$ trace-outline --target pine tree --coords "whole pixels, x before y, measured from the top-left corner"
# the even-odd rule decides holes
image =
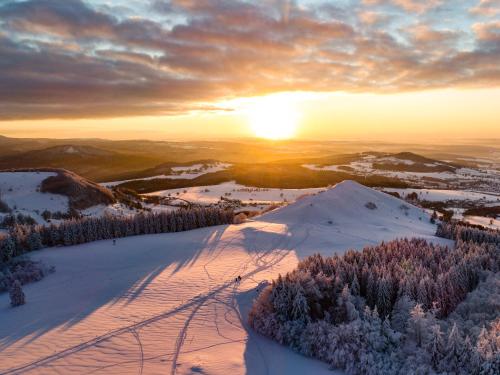
[[[391,323],[393,328],[400,332],[406,332],[408,322],[410,318],[410,311],[415,307],[415,302],[410,299],[407,295],[402,295],[396,302],[393,309],[391,316]]]
[[[444,356],[444,344],[443,335],[440,327],[437,323],[431,327],[429,337],[429,341],[427,346],[427,350],[430,355],[431,362],[433,369],[437,370],[440,363]]]
[[[378,311],[382,317],[387,316],[391,310],[392,306],[391,301],[391,297],[392,293],[391,288],[391,284],[387,278],[383,277],[378,284],[377,303],[377,307]]]
[[[443,366],[442,370],[453,373],[461,373],[462,367],[461,358],[464,352],[464,342],[460,334],[456,323],[454,323],[449,335],[446,348],[446,355],[443,362]]]
[[[350,286],[350,291],[353,296],[358,296],[360,293],[360,286],[357,275],[355,273],[353,279],[353,280]]]
[[[11,260],[14,255],[15,249],[15,244],[13,240],[9,235],[8,237],[4,238],[0,243],[0,262],[6,263]]]
[[[25,296],[20,283],[19,280],[15,280],[12,285],[9,292],[10,300],[11,302],[11,306],[16,307],[25,304]]]
[[[335,313],[335,322],[342,323],[351,322],[359,318],[359,314],[354,305],[352,295],[350,294],[350,290],[346,284],[337,300],[337,307]]]
[[[39,232],[35,230],[32,230],[29,234],[27,238],[27,244],[30,251],[33,251],[41,249],[43,247],[41,237]]]
[[[292,307],[291,316],[293,320],[299,321],[305,324],[305,323],[309,321],[309,307],[306,298],[303,293],[303,289],[299,283],[295,283],[293,290],[294,296],[292,302]]]
[[[410,338],[416,343],[418,347],[422,347],[427,339],[428,335],[428,331],[427,322],[425,317],[425,313],[422,308],[421,304],[417,304],[411,311],[407,329],[409,338]]]

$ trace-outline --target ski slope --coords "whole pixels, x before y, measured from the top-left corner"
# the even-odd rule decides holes
[[[32,257],[56,266],[56,272],[43,280],[25,287],[27,304],[15,309],[9,307],[7,294],[0,295],[0,374],[233,374],[332,374],[327,365],[299,355],[249,330],[245,319],[261,284],[295,268],[299,260],[315,252],[326,254],[341,253],[348,248],[357,248],[398,237],[415,236],[446,242],[433,236],[435,228],[420,209],[407,205],[407,209],[401,209],[402,200],[346,180],[325,192],[303,198],[295,203],[243,224],[205,228],[187,232],[131,237],[118,240],[115,247],[111,241],[96,242],[67,248],[55,248],[33,253]],[[378,207],[373,210],[364,207],[369,200]],[[242,278],[241,284],[233,281],[239,274]]]

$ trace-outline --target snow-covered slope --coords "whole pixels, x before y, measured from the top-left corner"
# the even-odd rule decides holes
[[[0,373],[67,374],[95,373],[120,374],[332,374],[327,365],[299,355],[249,330],[246,321],[249,309],[261,283],[293,269],[300,259],[314,252],[329,254],[403,236],[421,236],[431,238],[435,228],[417,208],[409,207],[407,217],[399,207],[403,202],[395,198],[351,182],[344,182],[326,192],[302,199],[286,207],[241,225],[220,226],[185,232],[135,237],[118,240],[115,247],[110,240],[66,248],[48,249],[34,253],[33,257],[56,266],[57,271],[40,282],[25,286],[27,304],[15,309],[9,307],[7,294],[0,295]],[[372,211],[364,206],[369,200],[378,207]],[[233,280],[239,275],[243,276],[240,284]]]
[[[345,250],[350,247],[359,248],[369,244],[375,244],[388,238],[407,237],[417,236],[427,238],[434,238],[435,225],[431,224],[429,215],[424,211],[392,196],[366,187],[354,181],[344,181],[331,189],[312,196],[306,196],[293,204],[271,212],[260,217],[261,221],[285,224],[289,227],[299,230],[307,230],[310,235],[308,246],[303,248],[300,255],[305,256],[315,251],[315,243],[319,248],[326,246],[337,251]],[[372,209],[367,207],[371,202],[375,205]]]
[[[93,214],[98,215],[106,210],[110,214],[120,214],[118,210],[123,208],[121,204],[115,202],[114,193],[110,190],[96,184],[72,172],[60,169],[48,168],[35,169],[0,171],[0,199],[9,207],[11,215],[21,214],[32,217],[37,223],[46,224],[42,214],[45,210],[51,213],[67,214],[71,210],[75,210],[85,215]],[[9,213],[9,212],[0,213],[0,220]]]
[[[51,212],[68,212],[68,197],[58,194],[44,193],[40,192],[41,182],[49,177],[58,175],[54,172],[0,172],[0,198],[16,213],[20,213],[32,216],[38,221],[43,221],[40,215],[43,211],[47,210]]]

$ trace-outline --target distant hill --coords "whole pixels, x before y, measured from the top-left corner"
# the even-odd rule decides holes
[[[68,144],[55,146],[39,150],[33,150],[0,157],[0,169],[23,168],[63,168],[74,172],[87,178],[98,181],[105,180],[111,175],[128,172],[135,170],[142,169],[146,166],[151,166],[156,164],[158,161],[144,156],[123,154],[116,152],[89,146]]]
[[[345,167],[340,169],[350,170],[349,164],[356,162],[371,163],[373,169],[389,171],[416,172],[452,172],[461,167],[458,163],[452,163],[430,158],[411,152],[388,153],[384,152],[363,152],[361,153],[336,155],[320,158],[309,159],[306,163],[321,167],[336,165],[341,165]]]

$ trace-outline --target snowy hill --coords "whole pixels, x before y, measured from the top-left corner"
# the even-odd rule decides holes
[[[304,256],[308,254],[308,250],[314,252],[314,245],[317,240],[319,246],[330,245],[331,249],[340,250],[351,247],[360,248],[368,244],[375,244],[389,238],[418,236],[428,238],[433,238],[435,231],[435,225],[431,224],[429,215],[422,210],[390,195],[368,188],[354,181],[344,181],[331,189],[311,196],[307,196],[290,205],[266,214],[260,217],[262,221],[285,224],[290,228],[303,228],[307,227],[311,238],[299,255]]]
[[[251,331],[247,323],[247,315],[259,287],[265,282],[295,268],[299,259],[316,252],[327,255],[399,237],[414,236],[443,241],[432,236],[435,228],[416,207],[400,208],[402,201],[352,182],[346,181],[325,192],[301,199],[295,203],[243,224],[205,228],[187,232],[131,237],[118,240],[115,247],[111,241],[102,241],[66,248],[48,249],[32,253],[32,257],[55,266],[58,271],[39,282],[24,287],[28,304],[15,309],[9,308],[7,294],[0,295],[0,373],[95,373],[118,374],[138,373],[202,374],[332,374],[327,365],[299,355]],[[368,202],[374,203],[376,208],[366,208]],[[242,278],[241,284],[234,281],[239,274]]]
[[[38,221],[43,221],[40,215],[43,211],[48,210],[52,212],[67,212],[69,208],[69,202],[68,197],[59,194],[43,193],[39,191],[42,183],[45,179],[58,175],[54,172],[0,172],[0,198],[15,214],[20,213],[31,216]]]
[[[113,193],[109,190],[66,170],[47,168],[43,169],[0,171],[0,198],[9,208],[12,214],[21,214],[30,216],[38,222],[43,224],[44,220],[41,215],[45,211],[65,214],[72,210],[82,210],[99,205],[106,205],[114,203]],[[4,211],[3,215],[8,214]]]

